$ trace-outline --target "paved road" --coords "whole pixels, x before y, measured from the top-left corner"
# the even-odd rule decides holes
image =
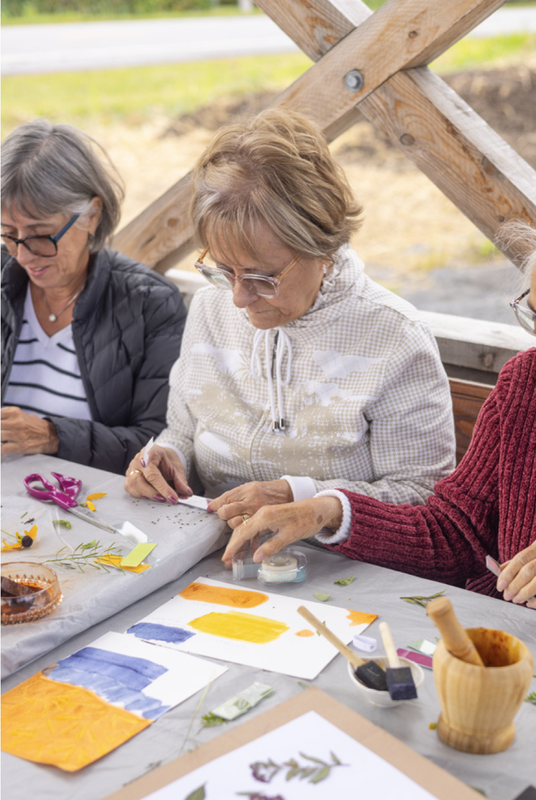
[[[97,22],[18,26],[7,26],[2,29],[2,74],[7,75],[97,69],[202,60],[222,57],[296,52],[299,48],[265,15],[245,15],[233,17]],[[472,32],[473,36],[489,36],[523,31],[536,32],[536,7],[530,8],[501,8]]]

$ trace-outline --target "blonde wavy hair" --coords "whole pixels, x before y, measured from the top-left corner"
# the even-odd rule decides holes
[[[257,222],[264,222],[288,248],[307,257],[330,257],[360,228],[362,208],[355,200],[344,172],[332,157],[320,128],[305,115],[284,107],[264,111],[244,124],[229,125],[220,129],[197,163],[193,176],[194,189],[191,212],[197,243],[203,247],[217,243],[222,252],[230,256],[228,237],[251,257],[255,257],[254,227]]]

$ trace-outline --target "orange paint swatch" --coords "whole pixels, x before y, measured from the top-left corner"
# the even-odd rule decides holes
[[[152,721],[143,719],[129,712],[110,705],[86,689],[49,680],[39,673],[2,695],[2,750],[16,756],[39,763],[53,765],[69,772],[77,771],[110,752],[150,725]]]
[[[215,586],[193,582],[178,594],[183,598],[189,600],[195,600],[207,603],[228,606],[234,608],[253,608],[262,604],[268,600],[268,596],[264,593],[247,590],[239,590],[228,587]]]
[[[298,631],[295,635],[297,636],[304,637],[310,637],[314,636],[314,632],[308,629]]]
[[[219,613],[213,612],[193,620],[188,623],[194,629],[202,632],[225,638],[243,641],[258,644],[264,644],[277,640],[280,635],[290,629],[283,623],[267,618],[234,611],[226,613]]]
[[[369,624],[373,622],[379,616],[376,614],[374,614],[356,611],[348,610],[348,614],[346,618],[350,620],[350,625],[352,626],[365,623],[365,624]]]

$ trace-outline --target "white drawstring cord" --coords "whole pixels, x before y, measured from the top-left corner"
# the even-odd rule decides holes
[[[272,369],[272,348],[270,340],[270,330],[259,330],[255,332],[251,362],[251,369],[253,377],[258,381],[262,376],[262,367],[260,355],[261,342],[264,338],[266,368],[270,406],[272,417],[272,430],[285,430],[285,425],[283,403],[282,387],[289,384],[291,378],[292,356],[292,349],[289,337],[281,327],[276,329],[277,344],[275,350],[275,368],[278,414],[276,408]],[[286,353],[287,361],[285,378],[282,377],[282,364]]]

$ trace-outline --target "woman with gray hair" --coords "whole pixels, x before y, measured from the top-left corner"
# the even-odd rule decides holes
[[[164,424],[170,369],[179,352],[186,313],[180,294],[171,284],[142,265],[106,247],[119,219],[123,191],[121,181],[103,150],[90,137],[67,125],[52,125],[46,120],[37,120],[20,126],[5,139],[2,148],[2,192],[1,197],[2,251],[2,453],[44,453],[120,473],[148,437],[159,432]]]
[[[282,108],[266,111],[246,124],[222,128],[201,158],[195,171],[192,210],[194,230],[203,251],[194,265],[212,286],[197,292],[190,308],[181,357],[173,369],[166,427],[148,457],[140,452],[129,467],[125,488],[135,496],[155,497],[177,503],[177,493],[188,494],[195,475],[211,500],[210,507],[233,528],[262,506],[311,497],[320,489],[339,485],[393,502],[423,503],[437,481],[454,467],[454,430],[449,387],[433,336],[414,308],[370,280],[348,241],[358,227],[360,212],[343,172],[332,157],[320,129],[304,115]]]

